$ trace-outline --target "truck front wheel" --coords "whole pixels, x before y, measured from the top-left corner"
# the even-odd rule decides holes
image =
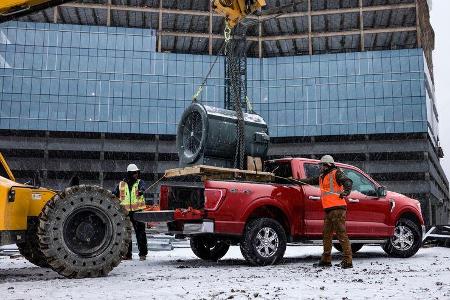
[[[407,258],[412,256],[418,251],[422,244],[420,227],[414,222],[408,219],[404,218],[400,218],[398,221],[394,230],[394,234],[382,247],[385,252],[389,255],[393,257],[403,258]]]
[[[192,236],[190,239],[190,245],[192,250],[195,255],[201,259],[209,261],[217,261],[223,257],[228,252],[230,245],[222,241],[220,241],[212,237],[204,236]]]
[[[285,230],[283,228],[276,220],[268,218],[261,218],[250,221],[247,225],[241,243],[240,248],[243,256],[250,264],[262,266],[276,264],[283,258],[286,248],[287,239]]]

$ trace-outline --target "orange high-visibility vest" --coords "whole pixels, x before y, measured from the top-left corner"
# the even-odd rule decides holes
[[[339,195],[343,191],[343,187],[338,184],[336,180],[336,176],[337,168],[327,174],[325,177],[320,176],[320,182],[321,198],[323,209],[339,206],[346,206],[346,203],[345,199],[340,198]]]

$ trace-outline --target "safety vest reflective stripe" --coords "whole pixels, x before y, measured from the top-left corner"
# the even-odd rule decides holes
[[[133,185],[130,193],[128,185],[126,182],[122,181],[119,184],[119,195],[120,203],[126,210],[131,211],[140,210],[145,208],[145,200],[143,195],[140,196],[138,195],[139,189],[138,190],[140,180],[137,180]]]
[[[320,183],[321,195],[322,205],[324,209],[339,206],[346,206],[346,201],[338,196],[344,189],[339,185],[335,179],[337,170],[334,170],[329,173],[323,178],[320,178]]]
[[[132,211],[141,210],[145,208],[145,204],[144,206],[141,204],[128,204],[124,205],[124,206],[127,211]]]

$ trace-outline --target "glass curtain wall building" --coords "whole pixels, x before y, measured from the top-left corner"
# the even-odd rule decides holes
[[[25,130],[99,132],[146,134],[175,134],[177,122],[211,66],[213,70],[202,95],[202,101],[214,106],[223,106],[223,58],[214,65],[215,57],[206,55],[156,53],[156,37],[154,31],[126,28],[13,22],[2,27],[3,42],[0,46],[3,54],[3,65],[0,81],[2,89],[0,125],[2,129]],[[427,92],[426,63],[421,49],[399,50],[266,58],[252,58],[248,60],[248,91],[255,110],[269,123],[271,137],[313,136],[427,132],[427,118],[431,125],[436,117],[433,109],[427,116],[427,107],[434,107]]]
[[[99,184],[111,189],[122,177],[128,163],[137,163],[144,171],[144,179],[151,182],[161,177],[165,169],[177,166],[175,135],[178,120],[215,60],[220,45],[218,17],[210,15],[210,33],[203,36],[191,27],[183,35],[194,34],[186,49],[178,45],[185,36],[173,37],[169,31],[158,28],[171,20],[171,7],[160,8],[163,24],[153,24],[155,8],[148,8],[147,26],[134,26],[116,23],[122,20],[120,6],[110,6],[110,26],[89,25],[72,18],[75,9],[93,10],[97,13],[102,7],[73,3],[55,9],[62,24],[54,24],[42,19],[49,12],[0,25],[0,150],[5,154],[18,178],[26,182],[37,170],[46,184],[58,188],[63,188],[75,173],[85,182]],[[413,31],[420,27],[424,33],[429,26],[415,12],[422,2],[408,1],[398,4],[406,33],[397,37],[397,28],[391,34],[383,32],[398,25],[393,17],[385,29],[379,29],[376,20],[383,19],[389,7],[363,0],[363,6],[375,6],[384,14],[371,16],[373,9],[350,7],[332,7],[331,1],[312,1],[310,34],[298,32],[275,32],[269,23],[257,32],[249,31],[248,92],[254,110],[268,122],[271,139],[269,155],[274,158],[288,155],[318,158],[324,154],[333,154],[337,160],[359,166],[390,189],[415,197],[421,201],[427,223],[447,223],[450,208],[448,182],[439,162],[442,152],[439,146],[438,118],[435,103],[430,45],[424,40],[419,47],[417,36]],[[211,105],[224,107],[224,62],[221,56],[215,64],[200,101]],[[321,37],[318,33],[322,19],[334,20],[336,9],[343,9],[341,25],[345,27],[332,34],[336,24],[324,29],[329,36]],[[363,35],[350,36],[353,21],[364,17]],[[198,8],[193,11],[188,8],[177,8],[193,14],[192,20],[209,17]],[[304,22],[308,15],[300,9],[296,22]],[[286,39],[292,37],[293,45]]]

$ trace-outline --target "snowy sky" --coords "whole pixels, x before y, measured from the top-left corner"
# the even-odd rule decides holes
[[[435,49],[433,53],[435,77],[436,99],[440,125],[440,135],[441,145],[443,148],[445,156],[443,160],[441,161],[448,178],[450,178],[450,101],[450,29],[450,0],[433,0],[431,15],[431,22],[435,32],[436,40]]]

